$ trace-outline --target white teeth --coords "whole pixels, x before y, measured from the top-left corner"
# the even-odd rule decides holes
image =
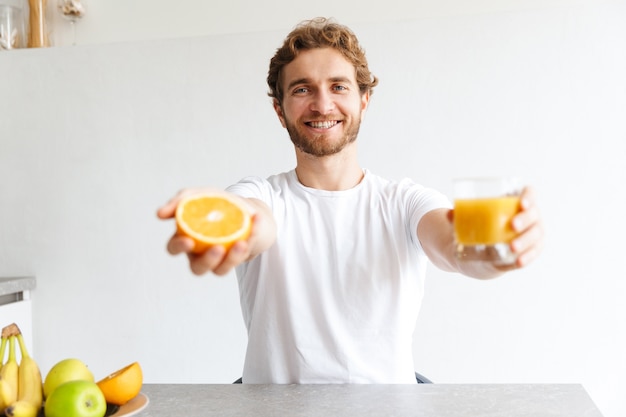
[[[337,121],[313,121],[308,123],[311,127],[318,128],[322,128],[327,129],[332,127],[338,123]]]

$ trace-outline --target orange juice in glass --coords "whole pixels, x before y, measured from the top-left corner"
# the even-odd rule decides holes
[[[517,256],[510,250],[510,243],[516,235],[511,224],[512,219],[520,210],[520,195],[521,187],[519,181],[513,178],[497,178],[466,178],[454,180],[454,226],[457,257],[464,260],[483,261],[488,261],[501,266],[514,264]]]

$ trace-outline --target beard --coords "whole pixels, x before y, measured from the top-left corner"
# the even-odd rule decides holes
[[[295,147],[305,153],[317,157],[322,157],[336,154],[343,150],[346,146],[356,141],[361,123],[360,116],[351,122],[347,122],[345,119],[340,122],[346,124],[344,133],[342,137],[335,141],[331,141],[328,135],[323,133],[309,136],[300,128],[300,125],[295,124],[285,119],[285,125],[291,140]]]

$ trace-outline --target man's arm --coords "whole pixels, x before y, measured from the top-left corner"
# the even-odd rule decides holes
[[[470,261],[462,261],[456,258],[453,228],[453,211],[448,209],[437,209],[425,214],[418,225],[417,235],[425,252],[433,264],[444,271],[458,272],[471,277],[482,279],[487,279],[499,276],[507,270],[521,268],[529,264],[539,255],[543,242],[543,227],[538,210],[536,206],[534,189],[526,187],[521,196],[521,211],[514,218],[512,224],[518,235],[510,244],[512,251],[518,255],[517,261],[513,266],[505,268],[498,267],[488,262]]]
[[[194,254],[190,251],[194,248],[194,241],[189,238],[175,233],[167,243],[167,249],[170,254],[175,255],[183,253],[187,254],[191,271],[198,276],[210,271],[217,275],[225,275],[238,265],[253,258],[270,247],[276,239],[276,224],[270,208],[263,201],[256,199],[246,199],[230,194],[234,198],[240,199],[248,207],[252,217],[252,230],[248,240],[236,242],[227,252],[222,246],[215,246],[201,254]],[[215,189],[188,189],[180,192],[157,211],[157,216],[163,220],[173,218],[177,207],[182,198],[192,194],[207,191],[215,192]]]

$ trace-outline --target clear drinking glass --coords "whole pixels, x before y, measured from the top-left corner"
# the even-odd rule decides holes
[[[0,51],[26,47],[24,19],[21,8],[9,5],[0,5]]]
[[[454,226],[457,257],[463,260],[474,261],[487,261],[499,266],[513,265],[517,256],[510,250],[510,242],[515,238],[516,234],[512,227],[512,219],[520,210],[520,195],[522,187],[520,182],[517,178],[494,177],[485,178],[462,178],[454,180]]]

